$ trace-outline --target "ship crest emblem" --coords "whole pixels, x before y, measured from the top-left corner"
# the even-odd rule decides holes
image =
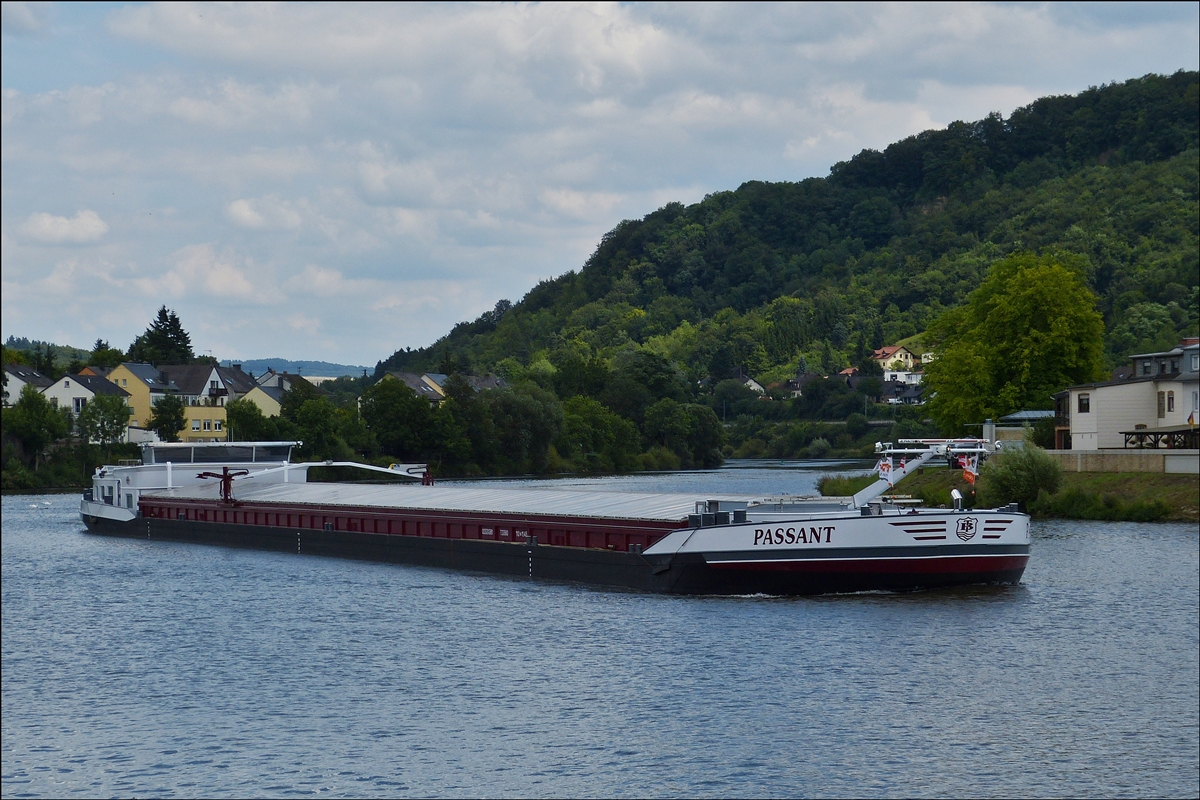
[[[977,522],[976,518],[970,517],[965,517],[958,520],[956,534],[962,541],[967,541],[973,538],[977,530]]]

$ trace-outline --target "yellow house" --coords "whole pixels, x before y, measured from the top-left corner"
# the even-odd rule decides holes
[[[273,386],[257,386],[240,398],[254,403],[266,417],[275,417],[281,414],[281,400],[284,390]]]
[[[144,428],[150,417],[153,406],[169,393],[177,394],[184,403],[185,426],[177,435],[183,442],[212,441],[223,441],[227,439],[223,387],[223,383],[215,368],[207,365],[189,365],[185,367],[166,367],[161,370],[149,364],[137,363],[122,363],[111,371],[106,378],[130,394],[128,400],[131,411],[129,426],[133,428]]]

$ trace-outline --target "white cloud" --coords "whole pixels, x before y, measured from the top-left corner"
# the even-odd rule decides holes
[[[293,203],[281,200],[277,195],[254,199],[241,199],[231,202],[227,207],[227,215],[238,226],[251,229],[297,230],[303,222],[302,214]]]
[[[347,280],[340,270],[308,265],[302,272],[287,280],[284,285],[290,292],[326,297],[345,295],[363,297],[377,290],[381,284],[377,281],[359,280]]]
[[[228,216],[237,224],[246,228],[262,228],[266,226],[266,219],[255,210],[254,206],[249,200],[241,199],[230,203],[227,209]]]
[[[72,218],[52,215],[44,212],[32,214],[22,226],[22,230],[28,238],[46,244],[80,244],[97,241],[108,232],[109,226],[93,210],[81,210]]]
[[[1135,6],[1080,5],[598,4],[141,4],[109,11],[104,29],[68,3],[50,12],[5,2],[5,26],[31,8],[45,67],[17,65],[39,79],[25,84],[6,51],[2,117],[3,333],[47,338],[54,309],[79,307],[80,343],[94,337],[85,308],[137,297],[151,307],[170,301],[209,325],[210,347],[248,358],[266,354],[370,363],[399,347],[425,344],[505,297],[516,299],[538,281],[580,267],[605,231],[673,200],[691,202],[749,180],[793,180],[826,173],[831,164],[928,128],[1011,109],[1044,94],[1075,92],[1097,83],[1198,66],[1200,15],[1195,5]],[[44,244],[73,244],[71,265]],[[89,208],[70,219],[43,210]],[[72,26],[85,35],[69,40],[55,32]],[[249,316],[230,315],[229,306],[255,309]]]
[[[11,2],[7,0],[0,5],[0,26],[4,33],[12,35],[26,35],[43,33],[47,24],[45,17],[50,4],[43,2]]]
[[[202,97],[183,96],[172,101],[169,106],[170,113],[187,123],[218,128],[265,128],[272,129],[303,124],[311,118],[314,106],[323,101],[332,100],[337,91],[313,85],[303,87],[290,83],[282,86],[275,92],[268,92],[257,86],[244,84],[229,78],[216,86],[207,89]]]
[[[173,268],[157,277],[132,279],[131,283],[147,296],[178,298],[197,293],[227,301],[252,301],[265,302],[266,298],[257,294],[254,286],[243,269],[237,266],[231,257],[218,257],[210,244],[185,246],[172,255]]]
[[[557,189],[547,188],[541,192],[541,201],[548,207],[561,214],[581,220],[593,219],[599,216],[604,216],[626,198],[619,194],[608,192],[584,192],[568,189]]]

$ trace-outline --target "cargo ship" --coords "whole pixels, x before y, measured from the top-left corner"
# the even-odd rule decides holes
[[[921,509],[883,497],[892,483],[933,458],[970,445],[959,441],[903,451],[914,456],[893,470],[880,461],[881,479],[852,497],[765,497],[586,491],[556,488],[490,488],[487,483],[432,486],[424,464],[394,464],[387,468],[351,462],[291,462],[295,442],[146,444],[140,461],[98,468],[81,502],[81,516],[90,533],[273,550],[301,555],[339,556],[674,594],[748,594],[799,595],[876,590],[905,591],[971,584],[1017,584],[1030,555],[1029,518],[1014,506],[992,509]],[[309,469],[333,466],[362,470],[393,482],[355,483],[309,482]]]

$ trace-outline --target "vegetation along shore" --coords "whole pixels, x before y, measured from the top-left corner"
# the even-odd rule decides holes
[[[833,165],[828,176],[775,184],[753,180],[690,205],[672,203],[608,232],[582,267],[541,283],[516,302],[502,300],[475,320],[461,322],[429,347],[398,349],[363,376],[330,376],[318,385],[293,376],[227,374],[228,397],[168,398],[138,413],[137,423],[161,436],[303,440],[302,459],[428,462],[437,477],[620,472],[716,466],[726,458],[872,457],[875,441],[978,433],[982,420],[1028,409],[1052,409],[1054,393],[1072,385],[1104,380],[1133,354],[1159,351],[1200,332],[1200,75],[1182,71],[1096,87],[1074,96],[1045,97],[1013,112],[931,130]],[[3,422],[3,488],[28,490],[85,484],[94,464],[127,454],[106,431],[121,426],[98,401],[87,415],[51,405],[31,387],[7,396]],[[90,351],[10,339],[3,361],[26,364],[54,381],[86,370],[134,375],[145,367],[183,386],[193,366],[221,361],[197,355],[179,319],[166,309],[125,351],[99,339]],[[1035,514],[1105,518],[1196,518],[1195,479],[1169,476],[1062,475],[1056,489],[1019,498]],[[896,489],[941,504],[957,473],[928,469]],[[1025,490],[984,475],[978,488],[1005,502]]]
[[[1048,518],[1133,521],[1174,521],[1197,522],[1200,518],[1200,476],[1156,473],[1081,473],[1067,472],[1060,475],[1055,491],[1040,490],[1025,509],[1035,517]],[[963,471],[942,466],[928,466],[900,481],[894,488],[894,494],[910,496],[929,506],[952,507],[951,489],[959,489],[967,506],[980,505],[987,499],[987,469],[974,486],[963,478]],[[832,496],[850,495],[877,480],[877,476],[828,475],[819,482],[821,493]]]

